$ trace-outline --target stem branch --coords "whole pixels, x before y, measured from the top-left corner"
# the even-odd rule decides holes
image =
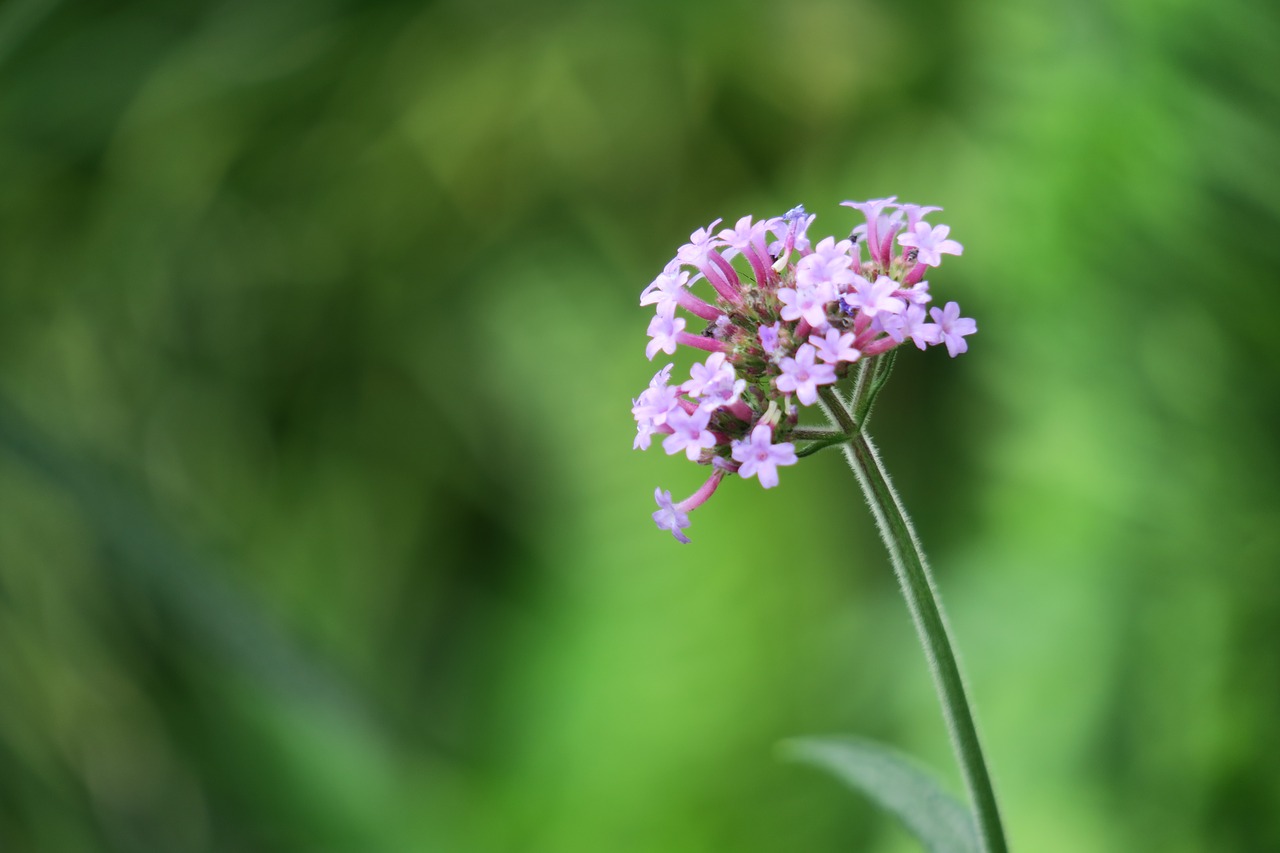
[[[810,427],[798,426],[791,430],[790,438],[797,440],[827,440],[832,439],[847,440],[848,435],[838,430],[828,427]]]

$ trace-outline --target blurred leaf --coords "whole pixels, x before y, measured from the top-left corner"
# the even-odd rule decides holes
[[[880,807],[893,815],[933,853],[976,853],[979,849],[971,816],[967,808],[943,789],[931,775],[909,758],[881,744],[850,736],[830,736],[794,739],[783,742],[781,752],[785,757],[826,770],[867,796]]]
[[[22,0],[6,4],[0,11],[0,62],[1,64],[32,30],[36,27],[59,5],[58,0]]]
[[[120,559],[111,563],[118,584],[154,595],[202,640],[236,668],[256,675],[262,684],[287,695],[301,695],[365,722],[369,713],[354,690],[329,667],[307,653],[248,596],[223,579],[224,571],[184,542],[118,476],[59,446],[0,395],[0,454],[11,454],[73,499],[101,544]]]

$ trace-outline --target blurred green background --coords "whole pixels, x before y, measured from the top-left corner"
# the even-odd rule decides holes
[[[5,1],[0,26],[0,850],[21,851],[458,851],[462,853],[909,851],[911,839],[834,781],[776,760],[775,742],[798,733],[859,732],[911,750],[960,788],[922,656],[857,488],[838,454],[821,454],[786,472],[777,491],[731,480],[695,517],[685,548],[650,523],[654,485],[688,495],[704,472],[658,451],[633,453],[629,402],[651,377],[638,294],[693,230],[716,217],[773,216],[801,202],[819,216],[814,232],[845,234],[858,217],[836,204],[888,195],[940,206],[966,250],[932,277],[939,297],[958,299],[981,328],[965,358],[908,351],[877,411],[873,429],[933,559],[966,664],[1014,848],[1025,852],[1280,850],[1280,459],[1280,342],[1273,317],[1280,256],[1280,7],[1270,3],[1026,2],[569,3],[238,0],[193,3]]]

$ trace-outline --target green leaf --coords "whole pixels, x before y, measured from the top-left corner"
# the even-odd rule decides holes
[[[881,808],[892,814],[933,853],[980,853],[972,814],[963,804],[943,789],[932,775],[910,758],[882,744],[851,736],[827,736],[791,739],[780,744],[780,752],[786,758],[824,769],[867,796]]]

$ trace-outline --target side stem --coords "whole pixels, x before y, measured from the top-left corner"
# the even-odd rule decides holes
[[[984,853],[1008,853],[996,800],[942,606],[918,537],[869,436],[854,421],[848,408],[858,409],[858,394],[847,409],[832,389],[822,388],[824,408],[850,438],[843,449],[875,518],[925,652],[976,817],[979,836]]]

